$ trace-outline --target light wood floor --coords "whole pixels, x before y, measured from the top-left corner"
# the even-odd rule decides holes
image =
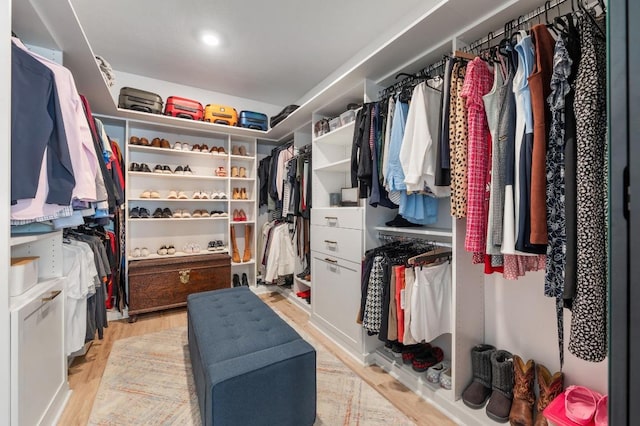
[[[113,343],[117,340],[186,325],[186,309],[176,309],[154,314],[140,315],[137,322],[131,324],[124,320],[110,322],[101,341],[96,340],[85,357],[78,357],[69,368],[69,384],[73,391],[58,425],[67,426],[83,426],[87,424],[93,404]],[[278,293],[260,295],[264,301],[279,310],[326,347],[365,381],[379,392],[400,410],[420,425],[452,425],[455,424],[435,408],[376,366],[363,367],[350,357],[308,323],[308,316]]]

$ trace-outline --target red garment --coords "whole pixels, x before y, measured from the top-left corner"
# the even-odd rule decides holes
[[[112,149],[114,156],[113,161],[115,162],[115,166],[117,171],[117,176],[119,180],[120,186],[121,188],[125,188],[125,180],[121,164],[122,164],[122,154],[119,145],[114,141],[110,141]]]
[[[484,253],[486,249],[486,238],[488,214],[485,201],[488,183],[487,178],[490,169],[489,146],[489,139],[490,135],[483,100],[483,96],[491,90],[494,80],[493,70],[481,59],[477,57],[468,64],[465,80],[461,95],[466,101],[468,116],[468,178],[467,215],[465,245],[465,249],[470,252],[479,252]]]
[[[397,318],[398,342],[403,344],[404,330],[404,309],[402,306],[402,295],[406,285],[405,276],[405,266],[401,265],[394,267],[394,271],[396,275],[396,280],[395,287],[396,291],[395,298],[397,309]]]

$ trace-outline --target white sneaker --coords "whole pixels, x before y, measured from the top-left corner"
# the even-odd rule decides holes
[[[141,253],[140,249],[138,248],[134,248],[131,253],[131,256],[135,258],[140,257]]]
[[[147,257],[149,254],[149,250],[145,247],[143,247],[140,251],[141,257]]]
[[[195,199],[200,199],[202,198],[202,194],[201,191],[195,191],[193,194],[192,198]]]
[[[184,149],[182,147],[182,143],[180,142],[175,142],[174,146],[173,147],[174,150],[180,150]]]

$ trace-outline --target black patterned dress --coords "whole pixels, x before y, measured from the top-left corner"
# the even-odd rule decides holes
[[[581,58],[577,73],[574,110],[575,110],[577,129],[577,167],[576,171],[577,189],[577,274],[576,293],[573,303],[569,351],[581,359],[594,362],[602,361],[607,355],[607,229],[606,217],[607,173],[605,165],[607,146],[606,89],[606,41],[590,17],[582,16],[580,23]]]
[[[551,93],[547,100],[550,106],[551,116],[549,139],[546,156],[546,201],[548,242],[544,292],[545,296],[552,297],[556,299],[556,307],[559,351],[561,367],[563,363],[564,344],[563,334],[563,307],[564,273],[566,257],[566,232],[565,209],[564,143],[565,117],[565,97],[570,91],[569,77],[571,73],[572,62],[562,37],[558,37],[555,47],[551,83]]]

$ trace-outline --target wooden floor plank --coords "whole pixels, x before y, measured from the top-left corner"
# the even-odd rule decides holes
[[[187,321],[186,308],[138,316],[137,322],[129,323],[125,320],[110,322],[104,333],[104,339],[95,341],[86,356],[76,358],[69,369],[69,383],[73,392],[61,417],[58,425],[69,426],[83,426],[87,424],[91,411],[110,352],[115,341],[126,338],[186,325]],[[364,367],[344,352],[309,323],[308,315],[278,293],[267,293],[260,296],[265,302],[280,311],[327,348],[366,382],[377,390],[395,406],[419,425],[453,425],[454,423],[433,406],[416,395],[377,366]]]

